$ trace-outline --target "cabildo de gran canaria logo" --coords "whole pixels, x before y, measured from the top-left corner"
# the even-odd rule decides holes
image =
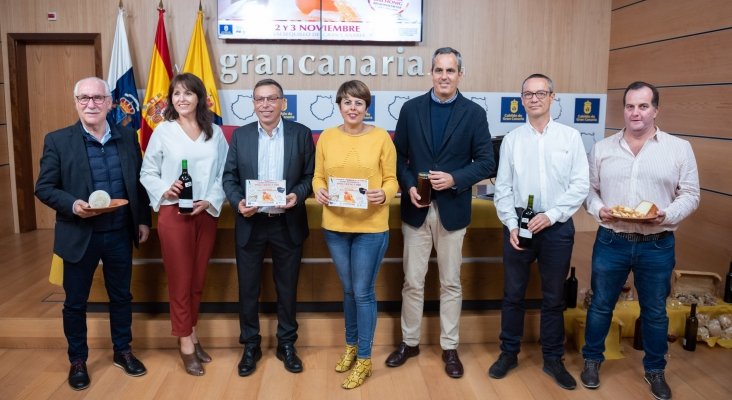
[[[592,123],[596,124],[599,123],[599,108],[600,98],[575,98],[575,112],[574,123]]]
[[[519,97],[501,97],[501,122],[517,122],[521,123],[526,122],[526,113],[523,106],[520,102]]]

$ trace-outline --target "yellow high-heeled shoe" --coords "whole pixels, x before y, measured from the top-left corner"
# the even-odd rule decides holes
[[[343,389],[352,389],[361,386],[365,381],[367,377],[371,376],[372,372],[372,364],[371,359],[365,359],[357,358],[355,366],[349,375],[346,379],[342,384]]]
[[[348,371],[352,366],[354,361],[356,358],[357,350],[357,346],[351,345],[346,344],[346,348],[344,353],[341,356],[335,367],[336,372],[340,372],[339,373]]]

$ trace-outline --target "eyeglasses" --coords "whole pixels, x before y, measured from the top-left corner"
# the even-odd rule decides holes
[[[83,95],[81,96],[75,96],[76,99],[79,104],[83,105],[87,105],[91,99],[95,103],[93,104],[99,105],[103,104],[106,99],[107,98],[111,96],[96,95],[94,96],[87,96]]]
[[[522,98],[525,100],[531,100],[531,98],[535,95],[538,100],[542,100],[546,98],[547,96],[551,94],[551,92],[547,91],[540,91],[534,92],[526,91],[521,93]]]
[[[265,102],[270,103],[274,103],[278,100],[283,98],[284,97],[276,96],[270,96],[268,97],[255,97],[253,98],[253,102],[258,105],[264,104]]]

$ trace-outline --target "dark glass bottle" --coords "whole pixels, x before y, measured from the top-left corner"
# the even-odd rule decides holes
[[[565,304],[567,308],[577,308],[578,281],[575,275],[575,268],[573,265],[570,269],[570,275],[565,282],[564,290],[565,296]]]
[[[635,320],[634,331],[633,344],[633,348],[637,350],[643,350],[642,327],[642,322],[640,316]]]
[[[184,214],[190,214],[193,210],[193,203],[192,182],[192,178],[188,173],[187,160],[183,159],[182,162],[182,172],[178,179],[182,182],[183,188],[179,196],[179,200],[178,205],[179,209],[179,213]]]
[[[521,215],[519,223],[519,231],[518,235],[519,243],[519,247],[524,248],[530,248],[532,244],[532,240],[533,234],[528,228],[528,223],[535,215],[533,208],[533,204],[534,196],[529,194],[527,207]]]
[[[732,303],[732,261],[730,264],[730,268],[728,273],[726,276],[723,298],[725,303]]]
[[[691,311],[689,316],[686,320],[684,337],[683,342],[683,348],[688,351],[695,351],[696,347],[697,340],[698,322],[696,315],[696,303],[691,303]]]

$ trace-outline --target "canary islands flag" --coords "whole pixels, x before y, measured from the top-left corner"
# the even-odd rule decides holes
[[[183,72],[192,73],[201,79],[207,91],[207,101],[209,108],[214,114],[214,123],[221,125],[222,123],[220,104],[215,82],[203,29],[203,12],[199,3],[199,9],[198,14],[192,35],[183,69]]]
[[[171,64],[163,15],[165,11],[162,7],[162,0],[158,9],[159,17],[149,70],[149,75],[142,108],[142,121],[139,133],[140,144],[143,151],[145,151],[151,135],[156,126],[164,120],[163,114],[167,105],[167,94],[168,88],[172,75],[172,64]]]
[[[110,123],[131,127],[135,130],[140,129],[140,105],[134,76],[124,19],[124,10],[120,8],[118,14],[115,35],[113,45],[108,77],[107,81],[111,91],[114,108],[108,115]]]

